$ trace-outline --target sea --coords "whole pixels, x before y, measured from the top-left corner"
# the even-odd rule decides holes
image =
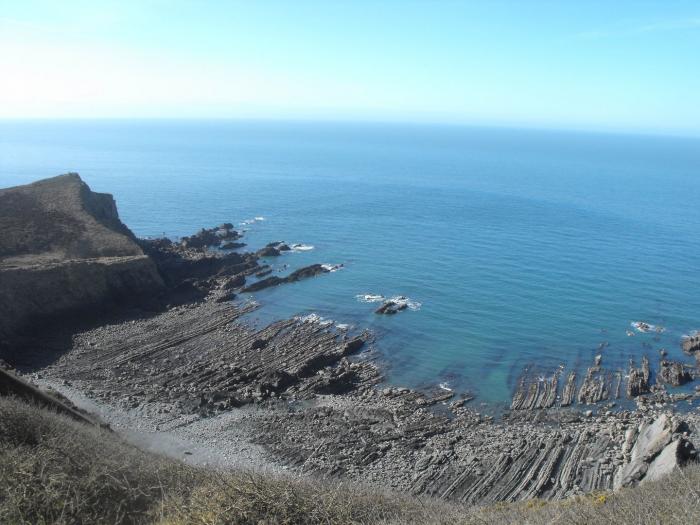
[[[483,404],[507,404],[524,369],[547,375],[560,368],[584,371],[599,354],[607,370],[623,370],[646,354],[655,367],[663,348],[671,358],[692,362],[679,348],[681,337],[700,328],[700,138],[415,124],[249,121],[144,120],[0,121],[0,185],[5,188],[68,172],[78,172],[94,191],[113,193],[122,219],[139,237],[177,237],[229,221],[244,231],[248,251],[278,240],[297,246],[290,252],[268,261],[278,276],[312,263],[343,265],[335,272],[236,298],[261,305],[247,320],[260,325],[278,318],[313,315],[350,331],[370,330],[374,333],[373,354],[386,368],[386,383],[417,388],[440,388],[473,393]],[[374,314],[382,298],[403,297],[409,308],[392,316]],[[659,328],[644,334],[630,325],[640,320]]]

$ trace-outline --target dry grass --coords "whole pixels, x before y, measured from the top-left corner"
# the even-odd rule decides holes
[[[17,400],[0,398],[0,523],[16,524],[142,524],[177,525],[194,523],[203,525],[270,524],[387,524],[410,523],[519,524],[651,524],[700,523],[700,467],[689,467],[669,479],[613,494],[600,493],[559,502],[533,501],[467,509],[433,500],[420,500],[342,484],[318,483],[239,472],[222,474],[190,467],[176,461],[141,452],[107,431],[89,427]]]
[[[421,504],[416,500],[334,483],[319,484],[242,472],[221,474],[188,466],[176,461],[143,452],[125,443],[112,433],[78,423],[58,415],[14,399],[0,398],[0,523],[45,524],[51,523],[72,524],[154,523],[165,524],[235,524],[424,523],[452,523],[457,516],[434,519],[451,506],[440,503]]]

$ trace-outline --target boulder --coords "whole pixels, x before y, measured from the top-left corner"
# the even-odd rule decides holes
[[[673,433],[673,425],[672,420],[665,414],[663,414],[651,423],[642,423],[639,428],[639,432],[634,446],[631,451],[631,460],[634,461],[638,459],[644,460],[648,460],[654,457],[671,441]]]

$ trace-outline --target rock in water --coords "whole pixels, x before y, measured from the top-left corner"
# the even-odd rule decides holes
[[[291,249],[286,243],[280,241],[276,242],[270,243],[256,253],[260,257],[271,257],[280,256],[282,252],[286,251],[290,251]]]
[[[630,361],[630,367],[627,388],[627,395],[630,399],[649,392],[649,382],[650,372],[648,360],[645,355],[642,359],[642,368],[636,368],[633,361]]]
[[[379,314],[392,315],[397,313],[408,308],[408,303],[404,301],[386,300],[380,307],[375,310],[375,314]]]
[[[329,273],[330,271],[325,265],[319,264],[315,264],[296,270],[286,277],[271,276],[252,284],[241,290],[244,293],[250,293],[281,284],[294,282],[324,273]]]

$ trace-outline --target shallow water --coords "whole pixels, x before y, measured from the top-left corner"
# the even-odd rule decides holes
[[[253,249],[275,239],[305,245],[271,262],[292,269],[311,263],[344,264],[340,271],[254,294],[263,307],[254,314],[261,321],[309,312],[342,323],[371,328],[380,336],[377,346],[389,363],[389,381],[414,386],[443,383],[458,390],[469,389],[486,401],[505,401],[524,366],[537,362],[544,372],[562,365],[585,367],[601,352],[605,368],[626,367],[628,360],[646,353],[654,364],[662,346],[675,358],[684,358],[678,344],[682,334],[700,328],[699,238],[700,140],[694,139],[432,126],[251,122],[144,121],[0,122],[0,186],[19,184],[69,171],[78,171],[94,190],[113,193],[124,221],[139,235],[186,235],[199,228],[230,221],[247,230],[245,239]],[[356,298],[363,295],[407,296],[416,306],[394,316],[376,316],[375,305]],[[629,325],[638,319],[666,327],[664,334],[641,334]]]

